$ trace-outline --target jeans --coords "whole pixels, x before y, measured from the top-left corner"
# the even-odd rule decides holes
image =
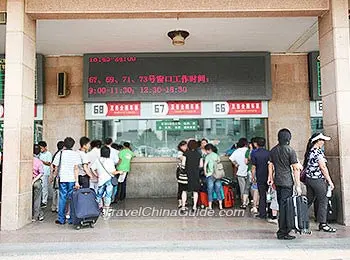
[[[42,180],[38,179],[33,185],[33,204],[32,213],[33,219],[38,220],[38,218],[43,216],[43,212],[41,208],[42,190]]]
[[[220,200],[218,201],[223,200],[221,192],[222,186],[222,184],[220,180],[216,180],[214,177],[210,176],[208,177],[207,178],[207,185],[208,197],[208,201],[211,202],[213,201],[213,193],[215,189],[215,191],[217,195],[217,199]]]
[[[66,206],[67,200],[71,200],[72,195],[74,186],[76,184],[73,182],[60,182],[59,187],[59,204],[58,221],[63,224],[64,223],[65,223],[66,218],[65,213],[66,215]]]
[[[277,231],[277,235],[278,237],[282,237],[288,235],[291,230],[287,227],[287,222],[286,220],[287,216],[286,211],[287,199],[293,195],[293,186],[276,186],[277,194],[277,198],[279,206],[279,230]]]
[[[258,183],[259,201],[259,217],[261,218],[265,218],[267,217],[267,213],[266,210],[267,206],[266,199],[267,201],[266,194],[268,190],[268,185],[266,184],[262,184]]]
[[[327,215],[328,199],[326,195],[327,193],[327,184],[325,180],[323,179],[314,179],[306,178],[308,204],[309,208],[314,202],[317,204],[313,206],[318,209],[317,210],[317,222],[322,224],[327,223]],[[316,203],[315,200],[316,198]]]
[[[111,182],[111,179],[101,186],[99,186],[97,193],[97,201],[100,207],[102,207],[103,205],[102,200],[104,197],[104,206],[108,207],[110,206],[112,198],[113,190],[113,186]]]
[[[49,181],[49,175],[43,175],[42,178],[42,202],[43,204],[47,204],[48,199]]]

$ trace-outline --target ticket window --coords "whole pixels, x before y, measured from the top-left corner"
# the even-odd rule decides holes
[[[98,139],[102,140],[107,137],[111,137],[116,143],[121,144],[126,141],[131,143],[134,151],[138,157],[175,157],[177,154],[177,146],[180,141],[191,138],[200,139],[205,138],[217,146],[219,154],[223,155],[235,143],[242,137],[246,137],[249,141],[253,137],[257,136],[266,137],[266,119],[257,118],[241,119],[192,119],[166,120],[95,120],[87,121],[88,133],[91,140]]]

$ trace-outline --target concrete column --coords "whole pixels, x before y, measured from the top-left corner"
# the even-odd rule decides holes
[[[332,140],[326,144],[326,154],[328,158],[330,173],[336,188],[335,192],[339,199],[338,207],[339,211],[338,217],[338,221],[346,225],[350,225],[350,176],[349,172],[350,166],[350,115],[349,111],[350,91],[350,82],[349,41],[348,0],[330,0],[330,10],[323,17],[319,18],[319,34],[321,65],[322,89],[323,112],[324,118],[324,128],[326,133],[332,137]]]
[[[31,183],[32,179],[33,143],[34,111],[35,67],[35,53],[36,23],[25,14],[25,0],[7,0],[7,9],[6,43],[5,98],[4,135],[4,154],[2,199],[1,212],[1,230],[16,230],[31,222],[32,198],[32,187]]]

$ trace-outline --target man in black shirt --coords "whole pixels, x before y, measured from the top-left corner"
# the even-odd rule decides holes
[[[278,134],[278,144],[270,151],[270,155],[269,174],[268,184],[271,185],[275,182],[277,193],[277,198],[279,205],[280,210],[279,215],[279,229],[277,232],[277,239],[290,240],[295,239],[295,236],[288,235],[291,230],[287,227],[286,218],[286,205],[287,199],[293,195],[293,186],[295,181],[296,190],[298,195],[301,195],[300,178],[300,169],[296,153],[293,148],[289,146],[291,138],[291,132],[287,129],[281,129]],[[292,170],[293,169],[294,179],[293,181]]]
[[[265,138],[259,137],[257,139],[257,149],[251,154],[252,168],[251,173],[252,171],[252,181],[257,183],[258,187],[259,195],[259,218],[266,219],[266,193],[268,189],[267,180],[268,182],[268,166],[270,154],[264,147],[266,142]]]

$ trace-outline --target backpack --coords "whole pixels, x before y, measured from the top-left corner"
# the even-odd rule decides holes
[[[216,179],[223,179],[221,178],[225,177],[225,173],[223,165],[220,160],[219,158],[218,160],[214,161],[213,169],[213,173],[212,176]]]

